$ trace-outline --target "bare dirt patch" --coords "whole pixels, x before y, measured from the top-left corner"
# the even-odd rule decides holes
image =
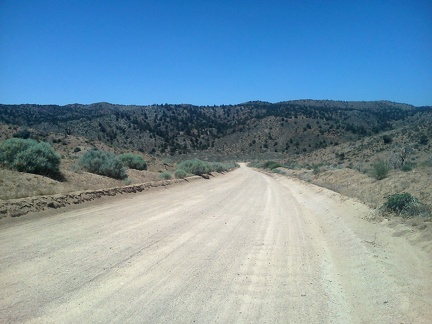
[[[53,214],[49,217],[33,218],[0,227],[0,281],[0,322],[97,322],[104,321],[125,322],[212,322],[231,323],[248,322],[271,323],[427,323],[432,316],[431,255],[408,243],[404,236],[394,235],[399,229],[369,223],[362,218],[371,210],[363,204],[326,189],[285,177],[271,177],[243,167],[211,181],[200,181],[146,193],[126,196],[122,199],[106,200],[102,203]]]
[[[371,207],[371,211],[364,218],[374,223],[380,223],[396,229],[395,235],[404,236],[412,243],[415,244],[428,251],[432,251],[432,217],[416,217],[405,219],[393,214],[382,214],[378,209],[385,202],[387,197],[393,194],[406,192],[411,194],[427,205],[432,206],[432,174],[430,168],[415,170],[408,172],[396,171],[392,171],[386,179],[378,180],[356,170],[346,168],[340,169],[329,170],[316,174],[311,170],[296,170],[281,168],[287,176],[294,177],[310,183],[312,183],[339,193],[347,197],[355,198]]]

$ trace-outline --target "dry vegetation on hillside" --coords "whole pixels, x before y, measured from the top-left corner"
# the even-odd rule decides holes
[[[25,173],[0,168],[0,199],[5,200],[24,197],[120,186],[158,180],[162,174],[168,170],[172,176],[177,161],[198,157],[207,160],[260,160],[275,159],[285,166],[289,174],[357,198],[375,207],[381,206],[387,196],[395,193],[408,192],[432,207],[432,111],[430,107],[417,108],[407,105],[388,102],[347,102],[300,100],[275,104],[263,102],[250,102],[233,106],[199,107],[187,105],[135,106],[122,106],[103,103],[88,105],[48,106],[28,105],[0,105],[0,141],[25,134],[31,138],[49,143],[61,156],[60,170],[66,181],[58,181],[39,175]],[[142,156],[149,166],[147,170],[127,170],[128,179],[118,180],[87,172],[76,165],[85,152],[94,149],[119,154],[130,152]],[[371,173],[376,163],[381,163],[387,167],[389,172],[382,180],[375,179]]]

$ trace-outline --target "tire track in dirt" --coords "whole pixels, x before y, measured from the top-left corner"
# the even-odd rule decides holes
[[[423,320],[427,319],[426,305],[413,300],[404,307],[390,299],[386,304],[374,302],[392,292],[397,292],[398,301],[406,300],[408,295],[397,280],[387,280],[387,276],[379,274],[373,279],[381,291],[364,289],[371,284],[371,271],[384,270],[381,260],[372,258],[360,237],[340,217],[347,212],[360,216],[367,208],[340,201],[329,193],[316,192],[316,188],[291,180],[271,177],[243,167],[222,177],[172,187],[168,189],[134,195],[93,206],[87,206],[45,217],[0,227],[0,321],[23,322],[173,322],[179,323],[204,322],[244,323],[249,322],[272,323],[312,323],[380,322]],[[431,273],[421,265],[422,275]]]

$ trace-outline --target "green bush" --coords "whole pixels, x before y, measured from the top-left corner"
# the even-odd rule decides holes
[[[4,140],[0,145],[0,162],[8,168],[14,168],[14,162],[17,154],[26,150],[32,146],[36,145],[37,143],[36,141],[29,139],[11,138],[13,139]]]
[[[133,169],[140,170],[147,170],[147,164],[143,158],[142,156],[136,154],[130,153],[126,153],[118,156],[118,159],[120,159],[126,167]]]
[[[408,171],[412,171],[415,166],[415,164],[413,163],[407,163],[401,166],[401,171],[408,172]]]
[[[380,161],[373,164],[373,169],[371,170],[371,174],[375,179],[380,180],[386,178],[388,174],[389,170],[389,168],[388,166],[385,162],[381,161]]]
[[[92,150],[86,152],[81,158],[78,162],[78,165],[85,170],[89,172],[117,179],[123,179],[127,178],[126,169],[122,161],[113,154],[108,152],[97,150]]]
[[[383,138],[384,144],[388,144],[392,143],[393,139],[392,137],[388,135],[384,135]]]
[[[159,177],[164,180],[168,180],[172,178],[172,177],[171,173],[167,172],[164,172],[160,174]]]
[[[280,163],[273,161],[266,161],[263,165],[262,167],[266,169],[268,169],[272,170],[279,167],[283,167],[282,166]]]
[[[187,177],[187,175],[186,171],[185,171],[181,169],[177,169],[174,174],[176,178],[181,179],[183,179]]]
[[[415,197],[408,193],[403,193],[399,194],[395,194],[388,197],[386,202],[383,204],[382,209],[388,212],[395,213],[405,218],[415,216],[431,216],[431,211],[429,207],[422,203]]]
[[[180,162],[177,166],[177,170],[181,170],[188,174],[198,175],[201,176],[205,174],[208,174],[212,172],[227,172],[239,166],[234,163],[230,163],[208,162],[202,161],[198,159],[193,159],[191,160],[187,160]]]
[[[14,138],[3,141],[0,145],[0,163],[8,168],[23,172],[38,174],[51,177],[55,179],[61,180],[60,165],[61,157],[48,143],[44,142],[39,143],[34,140],[17,138]]]
[[[27,129],[23,129],[19,131],[14,134],[13,135],[14,138],[16,138],[29,139],[31,136],[31,134],[29,130]]]
[[[408,193],[404,193],[400,194],[395,194],[388,197],[386,202],[384,203],[384,207],[389,211],[397,213],[401,213],[404,209],[406,209],[409,204],[417,202],[417,199],[410,194]]]
[[[210,167],[214,172],[218,172],[220,173],[225,172],[229,170],[227,166],[225,164],[214,162],[216,163],[211,163]]]
[[[273,169],[272,172],[273,173],[284,175],[287,173],[283,170],[277,169]]]
[[[238,166],[234,163],[221,163],[215,162],[210,164],[210,168],[212,172],[216,172],[220,173],[227,172],[237,167]]]
[[[226,172],[231,170],[238,166],[234,163],[224,163],[212,162],[214,163],[202,161],[198,159],[193,159],[191,160],[187,160],[180,162],[177,166],[176,170],[182,170],[188,174],[192,174],[201,176],[205,174],[208,174],[212,172]]]
[[[183,170],[187,173],[193,174],[196,175],[200,175],[207,174],[211,172],[211,169],[208,162],[205,162],[198,159],[194,159],[192,160],[186,160],[181,162],[177,165],[177,169],[179,170]]]
[[[429,141],[428,137],[424,134],[420,136],[419,140],[419,144],[423,145],[427,145]]]

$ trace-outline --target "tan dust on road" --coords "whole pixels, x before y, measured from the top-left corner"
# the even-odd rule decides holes
[[[136,194],[97,205],[86,205],[52,216],[7,223],[0,226],[0,322],[73,322],[210,323],[426,323],[432,319],[431,304],[432,292],[430,255],[406,242],[402,237],[393,237],[390,229],[368,223],[360,218],[369,212],[367,207],[321,188],[279,176],[271,177],[243,166],[239,170],[211,180],[195,182],[153,192]]]

